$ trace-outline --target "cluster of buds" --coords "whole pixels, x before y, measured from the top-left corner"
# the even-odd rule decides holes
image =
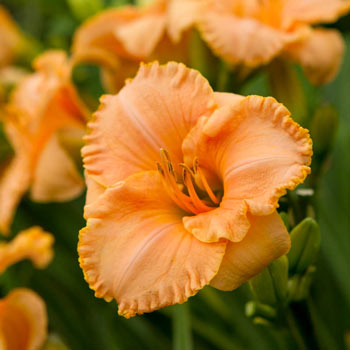
[[[291,248],[287,255],[282,256],[266,268],[249,282],[254,299],[246,304],[246,315],[252,318],[254,323],[270,325],[278,319],[279,313],[283,312],[290,303],[299,302],[307,298],[312,280],[314,274],[316,270],[315,263],[319,250],[321,241],[320,230],[316,221],[312,217],[307,217],[290,231],[291,244]]]

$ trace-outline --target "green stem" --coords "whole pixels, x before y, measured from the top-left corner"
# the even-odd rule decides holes
[[[298,346],[298,349],[301,350],[307,350],[307,347],[304,341],[303,337],[300,332],[299,327],[298,329],[297,323],[291,310],[288,308],[286,311],[286,321],[290,331],[294,339]]]
[[[173,324],[173,350],[193,350],[193,343],[191,329],[190,312],[188,303],[184,303],[184,304],[173,306],[172,312]]]

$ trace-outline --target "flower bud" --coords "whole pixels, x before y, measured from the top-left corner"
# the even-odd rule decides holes
[[[82,21],[95,14],[101,10],[103,9],[103,4],[102,0],[68,0],[67,2],[72,12],[77,19]]]
[[[269,82],[272,95],[280,102],[281,102],[291,111],[294,120],[303,125],[305,124],[304,121],[307,114],[306,111],[306,103],[301,83],[293,66],[284,60],[276,59],[269,64]]]
[[[267,319],[274,319],[277,315],[276,309],[268,305],[262,304],[258,302],[254,301],[250,301],[246,304],[245,309],[245,313],[247,317],[263,317]]]
[[[317,155],[323,155],[329,151],[332,147],[334,143],[335,138],[338,127],[339,119],[337,110],[331,105],[327,105],[318,108],[315,113],[311,124],[310,131],[312,138],[314,142],[314,153]]]
[[[287,255],[289,262],[289,271],[292,273],[302,273],[306,270],[309,265],[313,263],[319,250],[320,246],[321,239],[319,227],[316,221],[312,218],[308,217],[300,223],[292,230],[290,235],[291,239],[291,248]]]
[[[254,295],[258,301],[264,304],[273,305],[285,301],[287,296],[288,270],[288,260],[286,256],[282,256],[266,268],[258,275],[250,281],[250,285]]]

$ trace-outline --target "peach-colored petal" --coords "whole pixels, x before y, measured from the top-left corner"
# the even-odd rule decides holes
[[[294,33],[283,32],[268,26],[252,18],[240,18],[230,14],[212,11],[209,9],[205,15],[199,22],[199,29],[204,39],[218,56],[233,64],[240,63],[244,63],[250,66],[254,66],[267,63],[274,57],[281,52],[286,44],[294,41],[299,37]]]
[[[172,63],[162,66],[157,63],[142,65],[136,77],[130,82],[115,96],[104,96],[101,101],[102,105],[95,114],[95,118],[89,125],[91,131],[86,137],[86,145],[82,150],[85,166],[89,176],[95,177],[101,185],[111,185],[138,171],[156,169],[156,162],[160,160],[159,148],[165,148],[170,154],[175,164],[182,162],[181,144],[186,135],[196,123],[199,117],[205,114],[210,114],[214,106],[213,93],[208,83],[197,71],[191,70],[180,64]]]
[[[31,166],[30,161],[27,156],[15,156],[6,167],[1,173],[0,182],[0,230],[3,235],[8,235],[10,228],[10,226],[18,204],[21,198],[28,189],[30,182],[30,170]]]
[[[0,300],[0,348],[3,350],[39,350],[43,345],[47,336],[47,313],[45,304],[41,297],[31,290],[24,288],[17,288],[7,295],[4,299]]]
[[[156,170],[133,175],[113,187],[108,188],[103,195],[90,205],[86,206],[87,227],[81,231],[78,249],[80,257],[80,263],[90,287],[94,289],[97,297],[103,297],[110,301],[114,297],[119,305],[119,314],[128,317],[158,309],[170,305],[183,302],[211,281],[218,270],[225,251],[226,243],[218,243],[206,244],[199,241],[185,230],[181,222],[182,211],[177,207],[164,190],[160,176]]]
[[[199,19],[204,9],[205,1],[201,0],[170,0],[167,10],[167,30],[171,39],[175,42],[179,42],[181,38],[183,32],[193,26]]]
[[[210,283],[215,288],[228,291],[235,289],[248,280],[262,271],[266,267],[276,259],[287,253],[290,247],[290,240],[289,235],[284,225],[282,220],[276,212],[267,216],[256,216],[248,215],[251,226],[246,236],[241,242],[237,243],[228,242],[227,249],[218,273]]]
[[[0,4],[0,67],[4,66],[10,63],[14,58],[17,52],[22,41],[22,37],[19,29],[7,10],[2,6]]]
[[[0,274],[4,272],[8,267],[24,259],[30,259],[37,268],[43,268],[47,266],[53,258],[53,251],[52,247],[54,240],[52,234],[44,231],[39,227],[35,226],[18,233],[13,240],[8,243],[0,242]]]
[[[150,15],[141,17],[131,22],[119,27],[113,32],[123,45],[126,50],[133,56],[141,58],[147,58],[153,51],[160,40],[164,33],[166,23],[164,14],[150,14]]]
[[[246,217],[247,211],[255,215],[269,215],[278,205],[278,199],[289,189],[294,189],[299,183],[303,182],[310,170],[308,166],[311,160],[312,146],[307,130],[303,129],[289,118],[290,113],[284,106],[278,103],[272,98],[266,98],[255,96],[250,96],[237,103],[225,106],[215,111],[210,118],[202,118],[183,143],[184,159],[188,165],[192,164],[194,159],[198,156],[198,166],[208,173],[217,174],[222,182],[224,191],[222,200],[219,207],[211,211],[194,216],[184,218],[184,226],[199,239],[205,242],[218,241],[221,237],[235,242],[242,240],[249,228],[249,223]]]
[[[41,202],[60,201],[64,201],[72,199],[78,196],[84,189],[84,184],[81,176],[72,160],[59,143],[56,135],[53,135],[42,150],[36,165],[31,188],[31,198],[35,201]]]
[[[307,77],[313,84],[318,85],[328,83],[334,79],[338,72],[343,58],[345,47],[344,41],[341,35],[337,30],[317,28],[311,31],[309,37],[302,41],[291,45],[287,47],[285,52],[287,56],[296,61],[301,65]]]
[[[308,23],[310,24],[334,22],[340,17],[350,12],[350,1],[346,0],[286,0],[283,9],[283,27],[287,28],[294,23]]]
[[[76,31],[74,35],[72,48],[73,58],[74,62],[84,61],[90,57],[93,61],[97,56],[102,60],[104,60],[103,56],[109,56],[105,63],[113,63],[115,57],[119,55],[125,57],[129,54],[123,49],[122,45],[118,40],[114,33],[120,27],[131,22],[140,17],[140,12],[136,7],[130,6],[126,6],[118,9],[110,9],[90,18]]]
[[[216,103],[218,107],[223,107],[229,105],[233,105],[233,106],[240,102],[245,98],[244,96],[232,93],[218,92],[214,92],[214,96],[215,102]]]

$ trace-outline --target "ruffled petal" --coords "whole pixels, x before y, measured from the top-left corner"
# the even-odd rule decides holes
[[[22,231],[11,241],[7,243],[0,242],[0,273],[2,273],[10,266],[24,259],[30,259],[37,268],[44,268],[49,264],[53,257],[53,248],[54,238],[52,234],[44,231],[39,227],[32,227],[32,228]]]
[[[0,347],[4,350],[39,350],[43,345],[47,336],[47,313],[45,304],[41,297],[31,290],[23,288],[17,288],[0,301]]]
[[[184,302],[211,281],[218,270],[225,251],[226,243],[205,244],[195,238],[184,229],[180,219],[183,213],[172,201],[164,189],[158,172],[150,171],[133,175],[109,189],[94,202],[86,207],[87,226],[80,233],[78,249],[81,266],[87,281],[97,297],[102,297],[107,300],[116,299],[119,305],[119,314],[128,317],[148,312],[170,305]]]
[[[163,66],[156,63],[148,65],[142,65],[136,77],[131,81],[115,96],[104,96],[101,100],[102,104],[99,110],[95,113],[94,118],[89,124],[90,132],[85,138],[86,144],[82,151],[85,167],[89,176],[94,177],[101,185],[112,185],[132,174],[139,171],[156,169],[156,162],[160,160],[160,147],[167,150],[175,164],[182,162],[181,144],[189,131],[196,123],[199,117],[206,114],[210,114],[214,106],[213,92],[208,83],[197,71],[188,69],[184,65],[171,62]]]
[[[290,113],[285,107],[272,98],[266,98],[255,96],[249,96],[240,102],[219,108],[210,118],[203,118],[189,134],[183,144],[184,158],[188,165],[192,164],[195,157],[198,157],[198,166],[209,174],[217,174],[223,184],[224,192],[220,206],[214,210],[191,217],[184,218],[185,227],[203,242],[216,242],[222,237],[235,242],[242,240],[249,228],[249,223],[245,215],[247,211],[255,215],[270,215],[278,205],[278,200],[288,189],[293,190],[298,184],[303,182],[310,170],[308,166],[311,162],[312,144],[308,132],[289,118]]]
[[[289,0],[285,2],[283,9],[283,27],[287,28],[296,23],[307,23],[311,24],[322,23],[331,23],[336,21],[340,17],[344,15],[350,11],[350,2],[347,0]]]
[[[149,14],[122,26],[115,28],[117,29],[113,32],[123,45],[126,50],[132,55],[139,58],[146,58],[151,55],[151,54],[164,34],[166,23],[164,13],[156,14]]]
[[[340,33],[336,30],[319,28],[311,31],[309,37],[304,40],[289,46],[285,49],[286,56],[294,60],[300,64],[309,80],[316,85],[326,84],[333,80],[339,71],[344,54],[345,47],[345,43]]]
[[[56,135],[53,135],[42,150],[36,165],[31,188],[31,198],[35,201],[41,202],[60,201],[70,200],[76,197],[83,191],[85,186],[81,176],[78,171],[73,161],[59,143]]]
[[[204,9],[205,1],[201,0],[170,0],[167,10],[167,30],[170,37],[174,42],[179,42],[181,38],[183,32],[193,26],[199,19]]]
[[[210,8],[199,22],[199,29],[204,39],[218,56],[230,63],[243,63],[250,66],[255,66],[268,63],[274,57],[282,51],[286,44],[295,41],[299,36],[295,33],[291,33],[283,32],[263,24],[257,20],[250,18],[242,18],[222,12],[212,11]]]
[[[31,176],[31,167],[30,160],[25,156],[15,156],[6,167],[3,171],[0,178],[0,230],[3,235],[8,235],[10,228],[17,206],[25,192],[28,190]]]
[[[226,252],[219,270],[217,274],[209,285],[221,290],[230,291],[236,288],[259,273],[276,259],[287,253],[290,247],[290,240],[289,235],[284,225],[282,220],[276,211],[272,214],[267,216],[256,216],[248,215],[251,226],[246,236],[241,242],[237,243],[228,242]]]
[[[105,64],[111,68],[115,68],[114,63],[117,59],[118,56],[131,58],[131,54],[124,49],[122,44],[116,37],[115,32],[117,29],[132,22],[140,18],[140,12],[136,7],[130,6],[126,6],[119,9],[111,9],[103,12],[89,19],[75,32],[73,40],[72,51],[73,55],[72,59],[74,63],[85,62],[100,63]]]

